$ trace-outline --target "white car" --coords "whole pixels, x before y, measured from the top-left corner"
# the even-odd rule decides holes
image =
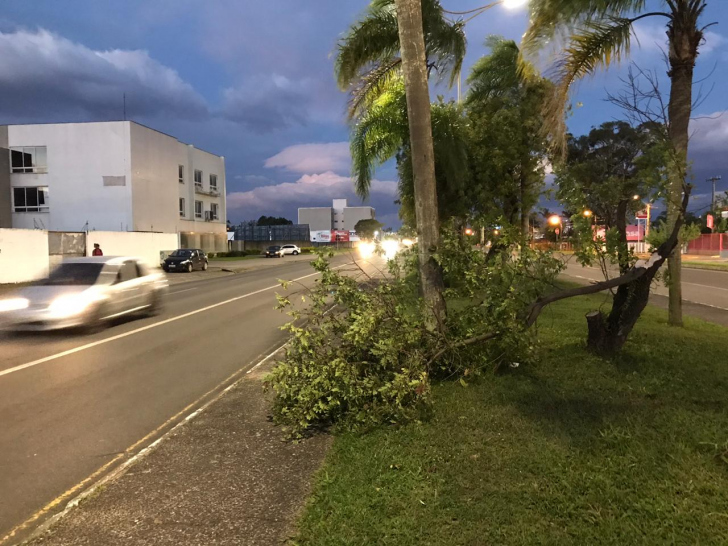
[[[298,255],[301,253],[301,249],[297,246],[292,244],[287,244],[289,245],[285,245],[281,246],[281,252],[285,255],[291,254],[292,255]]]
[[[131,257],[87,257],[67,260],[50,273],[49,278],[32,284],[20,290],[14,295],[0,299],[0,325],[10,330],[49,330],[78,327],[84,327],[90,331],[97,330],[111,319],[132,314],[154,315],[160,312],[167,287],[167,281],[163,274],[151,271],[139,259]]]

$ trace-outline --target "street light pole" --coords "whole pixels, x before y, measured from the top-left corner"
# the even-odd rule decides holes
[[[712,214],[715,210],[716,202],[716,182],[722,180],[722,176],[715,176],[707,179],[708,182],[712,182],[712,201],[711,212]]]

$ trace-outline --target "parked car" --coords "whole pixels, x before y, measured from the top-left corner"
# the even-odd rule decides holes
[[[209,265],[207,256],[201,249],[179,249],[172,252],[164,261],[162,265],[163,269],[167,272],[183,271],[188,273],[194,270],[207,270]]]
[[[284,257],[285,253],[280,246],[269,246],[265,252],[265,257],[268,258],[276,257],[280,258]]]
[[[301,253],[301,252],[300,248],[295,245],[291,244],[287,244],[289,245],[283,245],[281,248],[282,252],[283,250],[284,255],[288,254],[297,255]]]
[[[77,327],[95,330],[114,318],[137,313],[148,315],[157,314],[161,309],[168,284],[163,274],[153,272],[139,259],[131,257],[90,257],[67,260],[50,273],[49,278],[32,284],[11,296],[0,299],[0,324],[12,330],[50,330]]]

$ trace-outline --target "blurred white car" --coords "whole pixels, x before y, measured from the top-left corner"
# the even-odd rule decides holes
[[[168,282],[163,274],[150,271],[141,260],[131,257],[90,257],[67,260],[50,273],[49,278],[33,284],[18,291],[13,295],[0,299],[0,325],[10,330],[48,330],[79,327],[95,330],[114,318],[137,313],[153,316],[161,310]]]
[[[284,255],[288,255],[289,254],[293,255],[297,255],[301,253],[301,249],[297,246],[292,244],[289,244],[281,246],[281,250]]]

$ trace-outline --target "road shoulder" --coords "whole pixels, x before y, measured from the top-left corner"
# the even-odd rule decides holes
[[[300,443],[284,442],[281,430],[269,421],[270,397],[262,392],[261,379],[274,363],[269,361],[239,382],[213,404],[167,436],[158,446],[119,477],[85,500],[48,530],[28,543],[34,545],[90,545],[123,543],[129,545],[229,544],[258,545],[279,543],[289,537],[297,516],[308,494],[312,477],[322,463],[332,439],[325,435],[317,435]]]

